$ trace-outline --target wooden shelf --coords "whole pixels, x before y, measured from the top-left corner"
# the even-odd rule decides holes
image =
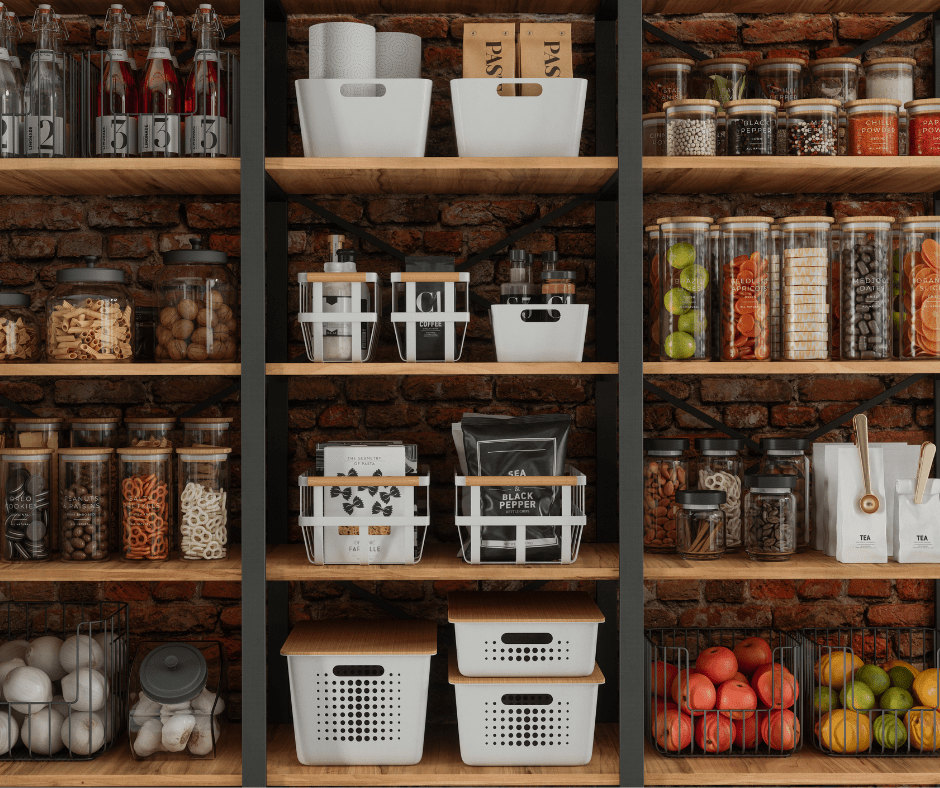
[[[13,762],[0,762],[0,786],[45,788],[57,786],[241,786],[241,726],[232,724],[227,727],[219,742],[217,757],[213,759],[190,759],[170,760],[157,757],[143,761],[135,761],[131,754],[126,734],[122,734],[109,751],[91,761]]]
[[[598,724],[595,730],[595,742],[592,760],[588,765],[579,767],[473,767],[465,765],[460,758],[457,725],[428,726],[423,758],[417,766],[302,766],[297,759],[293,726],[270,726],[268,742],[268,784],[272,786],[569,786],[619,785],[619,737],[617,724]]]
[[[756,362],[713,362],[703,361],[681,362],[643,362],[643,373],[650,375],[733,375],[744,376],[772,374],[799,375],[870,374],[895,374],[940,373],[940,361],[888,360],[882,361],[840,362],[836,361]]]
[[[790,560],[781,562],[764,562],[750,560],[743,550],[713,560],[685,561],[676,555],[644,553],[644,578],[650,580],[694,579],[699,580],[723,579],[728,580],[764,579],[772,580],[829,578],[836,579],[892,579],[899,578],[940,580],[940,564],[920,564],[889,562],[885,564],[846,564],[815,550],[796,554]]]
[[[298,363],[267,363],[266,368],[267,375],[284,376],[363,376],[436,375],[460,376],[475,375],[554,375],[577,376],[618,374],[619,364],[615,362],[500,363],[496,362],[473,363],[469,362],[441,363],[315,363],[302,362]]]
[[[304,546],[299,543],[270,547],[266,562],[268,581],[326,581],[349,580],[353,581],[404,580],[408,581],[453,580],[613,580],[619,578],[619,552],[617,544],[581,544],[578,560],[571,565],[470,565],[457,555],[457,544],[427,544],[422,559],[417,565],[394,565],[374,566],[344,565],[316,566],[309,563]]]
[[[459,158],[455,157],[403,158],[266,158],[266,170],[288,194],[514,194],[581,193],[598,191],[617,169],[617,157],[531,158]]]
[[[0,195],[77,195],[238,194],[240,190],[240,161],[236,159],[114,159],[94,158],[58,159],[0,159]],[[75,13],[59,5],[60,13]],[[95,6],[95,13],[100,13],[100,6]],[[34,12],[30,3],[29,16]]]
[[[725,157],[645,157],[643,163],[643,188],[645,193],[711,193],[775,193],[780,194],[837,192],[868,193],[899,192],[919,192],[940,190],[940,157],[765,157],[753,156]]]
[[[96,0],[56,0],[56,11],[61,14],[72,14],[93,15],[100,14],[102,9],[101,3]],[[19,16],[32,18],[36,5],[32,0],[7,0],[5,4],[8,10],[12,11]],[[240,11],[240,5],[239,0],[215,0],[213,7],[220,15],[238,15]],[[124,7],[131,14],[146,17],[152,0],[125,0]],[[174,10],[179,14],[193,14],[200,4],[200,0],[174,0]],[[21,25],[26,22],[21,18]]]
[[[598,6],[598,0],[284,0],[283,5],[287,14],[393,14],[416,13],[453,13],[465,15],[499,13],[509,14],[515,13],[566,14],[572,13],[593,14]]]
[[[688,0],[643,0],[642,9],[644,14],[746,13],[763,14],[783,14],[792,13],[825,14],[842,12],[892,14],[902,13],[931,12],[940,8],[937,0],[905,0],[897,5],[889,0]]]
[[[176,552],[165,562],[140,561],[134,562],[122,560],[114,553],[109,561],[102,563],[68,562],[55,559],[45,562],[0,562],[0,577],[3,581],[92,582],[123,582],[188,581],[241,581],[241,546],[232,546],[227,558],[213,561],[182,560]]]
[[[89,377],[122,376],[239,376],[241,372],[241,363],[221,363],[209,362],[187,363],[114,363],[101,362],[44,363],[0,363],[0,377],[19,376],[40,377],[62,377],[85,376]]]
[[[782,758],[671,758],[660,755],[647,741],[645,748],[645,786],[768,785],[774,786],[823,785],[877,786],[898,785],[940,785],[940,774],[935,757],[885,758],[832,757],[815,750],[807,741],[801,751],[790,757]]]

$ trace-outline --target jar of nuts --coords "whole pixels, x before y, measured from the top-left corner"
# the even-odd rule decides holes
[[[155,288],[158,305],[158,323],[155,330],[156,339],[155,356],[157,360],[170,362],[233,361],[237,359],[237,288],[228,266],[228,256],[225,252],[201,249],[199,241],[194,241],[194,248],[169,252],[164,255],[165,267],[156,280]]]
[[[18,363],[36,361],[40,358],[41,331],[39,318],[30,310],[31,299],[29,295],[20,293],[0,293],[0,363]]]
[[[109,561],[110,534],[114,488],[111,472],[114,454],[111,448],[94,447],[60,449],[58,456],[60,551],[62,561]]]
[[[676,491],[687,489],[688,463],[686,455],[691,445],[689,439],[645,439],[644,444],[645,459],[644,468],[644,550],[651,552],[676,553]]]

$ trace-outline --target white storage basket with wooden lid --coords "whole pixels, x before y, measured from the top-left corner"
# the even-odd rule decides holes
[[[422,759],[431,655],[438,653],[435,622],[415,620],[325,620],[300,623],[292,630],[280,653],[288,660],[297,759],[304,765],[415,765]]]
[[[518,592],[453,592],[448,595],[448,620],[455,625],[456,646],[460,672],[466,677],[573,677],[590,675],[594,668],[598,624],[604,621],[604,616],[592,598],[584,592],[548,591]]]

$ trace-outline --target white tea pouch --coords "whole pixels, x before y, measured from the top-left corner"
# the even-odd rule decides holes
[[[940,479],[928,479],[922,503],[914,503],[915,478],[897,479],[895,490],[895,513],[894,518],[897,524],[896,553],[897,560],[902,563],[940,563]]]
[[[921,450],[920,445],[913,445],[902,443],[872,443],[869,447],[882,449],[884,456],[884,471],[888,524],[888,554],[896,559],[898,554],[896,507],[895,503],[896,483],[899,479],[913,479],[916,475]]]
[[[818,469],[814,464],[814,473],[821,471],[824,478],[824,493],[826,501],[824,516],[825,541],[822,548],[827,556],[835,556],[837,543],[836,520],[837,502],[836,504],[839,457],[838,450],[851,449],[855,454],[857,465],[857,450],[853,443],[830,443],[822,456],[823,462],[822,468]]]
[[[833,453],[836,459],[837,476],[830,480],[830,488],[835,480],[836,491],[834,498],[830,495],[830,505],[835,501],[836,557],[841,563],[887,563],[887,506],[884,485],[884,456],[882,450],[869,447],[872,492],[879,498],[881,505],[876,513],[865,514],[858,504],[864,492],[858,449],[853,446],[834,448]],[[830,527],[834,518],[831,508],[829,519]]]

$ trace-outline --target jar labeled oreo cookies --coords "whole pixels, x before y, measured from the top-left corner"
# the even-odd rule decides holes
[[[44,448],[18,448],[3,450],[0,454],[0,480],[2,484],[3,512],[2,551],[6,561],[45,561],[51,559],[54,548],[54,536],[52,502],[53,452]]]
[[[121,543],[122,559],[130,561],[163,561],[168,559],[170,546],[172,514],[172,449],[126,447],[118,450],[120,484],[119,499],[121,514]]]
[[[841,235],[840,270],[840,306],[841,360],[876,360],[890,359],[892,355],[892,312],[893,292],[890,240],[892,217],[873,216],[845,219],[840,223]]]
[[[227,558],[228,532],[229,454],[232,449],[221,447],[207,448],[184,448],[178,450],[179,525],[178,540],[181,558],[191,560],[214,560]]]
[[[796,505],[793,493],[797,477],[786,475],[747,475],[743,481],[748,489],[744,499],[744,514],[745,546],[748,556],[754,561],[788,561],[796,551]]]
[[[710,100],[689,99],[669,102],[664,105],[666,116],[666,144],[668,156],[716,156],[716,124],[719,102]]]
[[[62,448],[58,453],[59,507],[59,546],[61,559],[66,562],[79,561],[108,561],[109,557],[112,505],[114,490],[111,481],[113,449],[99,448]]]
[[[644,549],[649,552],[676,553],[676,492],[687,488],[689,468],[686,454],[690,447],[689,439],[644,439],[645,462],[644,467]]]

